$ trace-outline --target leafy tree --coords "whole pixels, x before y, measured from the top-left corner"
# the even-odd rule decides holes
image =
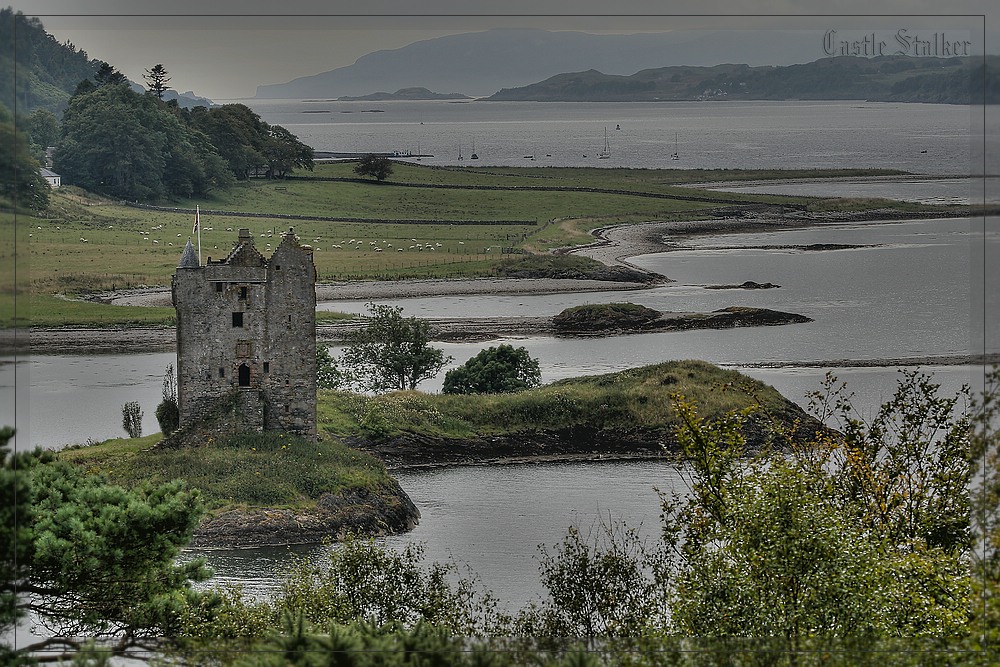
[[[973,614],[973,636],[980,649],[993,650],[1000,642],[1000,367],[995,367],[986,374],[984,392],[974,405],[971,438],[971,457],[976,473],[977,483],[971,488],[973,529],[971,548],[974,593]]]
[[[382,182],[392,174],[393,170],[392,162],[388,157],[369,154],[359,159],[358,163],[354,168],[355,173],[362,176],[371,176],[376,178],[378,182]]]
[[[83,79],[78,83],[73,92],[72,97],[75,97],[89,94],[93,92],[97,89],[97,85],[90,79]]]
[[[269,178],[277,178],[282,179],[295,168],[303,168],[311,171],[314,165],[312,148],[299,141],[296,136],[282,126],[269,126],[267,137],[263,145],[262,152],[268,164],[267,174]]]
[[[585,638],[590,644],[598,639],[633,638],[660,632],[669,617],[665,583],[660,577],[667,572],[667,553],[657,547],[649,548],[639,537],[636,531],[621,524],[608,524],[592,527],[589,536],[582,535],[578,527],[572,527],[553,554],[541,548],[540,579],[548,595],[541,605],[524,609],[516,620],[517,632],[530,636],[550,638]]]
[[[214,595],[194,592],[189,583],[206,579],[210,575],[200,560],[179,564],[175,561],[197,524],[202,512],[197,492],[186,491],[180,480],[161,485],[145,484],[129,490],[108,484],[104,478],[57,460],[55,454],[40,450],[12,455],[6,450],[11,429],[0,431],[0,455],[4,456],[0,473],[0,574],[0,629],[7,630],[17,616],[29,613],[57,639],[41,640],[38,644],[18,648],[26,653],[36,650],[78,650],[83,644],[72,637],[115,635],[114,652],[123,653],[142,637],[171,636],[178,631],[177,620],[184,610],[201,606]]]
[[[54,156],[55,166],[69,181],[90,190],[131,199],[153,199],[165,193],[162,178],[166,161],[164,157],[169,142],[160,124],[163,119],[156,109],[141,102],[141,97],[124,86],[106,86],[88,94],[75,96],[63,116],[63,135]]]
[[[193,110],[191,116],[191,123],[207,137],[218,153],[227,163],[234,177],[239,180],[247,180],[259,171],[264,171],[268,163],[263,153],[268,134],[268,126],[250,108],[240,104],[228,104],[211,108],[198,107]]]
[[[35,109],[28,118],[27,132],[32,146],[36,147],[35,155],[44,154],[44,149],[50,146],[54,146],[59,137],[59,125],[58,120],[54,114],[46,109]]]
[[[162,433],[166,437],[179,427],[179,408],[177,400],[176,380],[173,364],[168,364],[164,374],[162,386],[162,399],[156,410],[156,417]]]
[[[344,387],[348,384],[349,380],[339,368],[335,359],[330,353],[328,348],[323,345],[316,345],[316,352],[317,382],[317,387],[321,389],[339,389]]]
[[[33,158],[27,141],[24,135],[18,131],[8,110],[0,104],[0,196],[8,198],[17,206],[22,206],[40,211],[48,206],[48,185],[40,175],[38,162]]]
[[[30,552],[30,517],[28,510],[31,504],[31,490],[26,476],[18,473],[17,466],[10,455],[8,443],[15,433],[10,427],[1,427],[0,432],[0,525],[0,599],[0,630],[5,629],[24,613],[24,609],[18,605],[16,584],[27,576]]]
[[[109,86],[123,85],[128,83],[127,77],[107,62],[100,62],[98,69],[93,78],[94,82],[98,88]]]
[[[162,100],[163,94],[167,89],[167,83],[171,80],[167,71],[162,64],[156,64],[151,68],[146,70],[144,78],[148,85],[151,92],[160,100]]]
[[[435,376],[450,359],[440,350],[430,346],[430,324],[414,317],[406,318],[401,317],[401,308],[384,305],[368,304],[369,314],[366,326],[348,338],[349,344],[342,356],[343,361],[363,388],[377,392],[381,391],[415,389],[418,383]]]
[[[268,124],[249,108],[241,104],[228,104],[211,108],[197,107],[190,113],[189,122],[206,136],[217,151],[227,162],[236,179],[245,180],[258,175],[263,175],[269,178],[283,178],[295,168],[313,169],[313,152],[310,147],[300,142],[296,136],[282,126]]]
[[[819,434],[806,446],[783,442],[793,453],[788,458],[764,454],[748,459],[741,428],[750,412],[736,413],[710,424],[699,418],[694,405],[676,395],[674,407],[683,425],[677,434],[691,470],[689,498],[664,498],[664,539],[680,558],[674,581],[673,621],[681,635],[697,636],[784,637],[795,645],[811,637],[951,635],[962,631],[969,621],[970,583],[964,563],[968,532],[966,484],[969,480],[967,415],[958,411],[957,399],[937,397],[937,387],[918,374],[907,374],[894,397],[869,425],[858,418],[832,378],[820,404],[841,411],[846,437]]]
[[[369,540],[362,540],[349,536],[345,541],[319,558],[299,560],[286,576],[274,604],[278,614],[299,616],[320,627],[360,620],[379,626],[396,623],[411,627],[419,623],[429,623],[460,634],[473,634],[497,629],[507,618],[496,611],[496,601],[491,594],[480,590],[476,580],[461,577],[454,565],[435,563],[425,567],[422,546],[410,542],[401,551],[382,547]]]
[[[142,436],[142,424],[143,412],[138,402],[127,402],[122,407],[123,427],[130,438],[137,438]]]
[[[540,385],[540,369],[538,361],[532,358],[525,347],[515,348],[507,343],[481,351],[461,366],[446,373],[442,392],[448,394],[497,393],[512,393]]]

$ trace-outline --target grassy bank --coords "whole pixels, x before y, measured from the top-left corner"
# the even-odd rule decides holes
[[[622,372],[563,380],[529,391],[506,395],[450,395],[398,392],[374,397],[342,392],[320,391],[317,420],[324,439],[313,441],[277,433],[241,434],[210,439],[195,447],[157,448],[161,434],[134,439],[116,439],[93,445],[72,447],[59,451],[59,457],[126,487],[182,479],[192,488],[199,489],[211,514],[242,508],[312,508],[323,493],[339,494],[363,488],[379,494],[391,480],[380,460],[344,445],[341,439],[383,440],[403,433],[457,440],[579,427],[600,430],[673,431],[676,419],[669,395],[677,392],[698,403],[700,414],[708,418],[758,403],[786,424],[803,413],[772,388],[739,373],[699,361],[678,361],[631,369]]]
[[[669,396],[679,392],[698,404],[700,414],[709,418],[759,402],[767,411],[788,421],[803,413],[771,387],[739,373],[699,361],[675,361],[615,373],[562,380],[522,393],[493,395],[452,395],[399,392],[373,397],[330,391],[319,392],[319,429],[335,438],[361,434],[374,439],[383,439],[405,433],[457,439],[584,426],[600,429],[632,431],[637,428],[668,431],[674,429],[676,416]]]
[[[681,188],[680,184],[707,180],[788,179],[890,174],[899,172],[856,170],[745,171],[741,170],[646,170],[574,168],[440,168],[398,163],[389,183],[357,182],[350,164],[319,164],[316,171],[288,181],[251,181],[205,199],[167,202],[183,211],[163,211],[127,207],[69,186],[53,192],[49,209],[36,215],[0,213],[0,235],[14,242],[4,250],[3,286],[0,295],[0,326],[73,324],[101,326],[170,323],[171,312],[131,312],[100,304],[68,305],[67,299],[94,291],[168,285],[193,224],[192,208],[250,212],[263,217],[202,216],[202,253],[217,259],[229,253],[237,228],[248,227],[265,256],[279,244],[281,232],[292,225],[301,239],[312,246],[320,282],[357,279],[456,278],[495,275],[504,259],[592,241],[591,230],[614,224],[660,220],[686,220],[713,217],[715,210],[742,202],[822,210],[893,208],[911,212],[942,209],[895,202],[853,201],[849,203],[801,197],[739,194]],[[351,218],[363,221],[293,220],[270,217],[266,214]],[[15,319],[13,300],[15,278],[19,297]],[[506,219],[506,224],[465,224]],[[421,224],[392,221],[417,219]]]
[[[234,508],[279,507],[311,508],[323,492],[336,493],[358,488],[376,490],[390,480],[378,459],[328,439],[314,442],[286,435],[264,433],[236,435],[207,442],[205,447],[170,449],[149,448],[161,439],[161,434],[135,439],[114,439],[95,445],[60,450],[60,458],[85,467],[88,471],[103,474],[113,483],[129,487],[145,482],[160,483],[182,478],[192,488],[199,489],[209,511],[216,513]]]

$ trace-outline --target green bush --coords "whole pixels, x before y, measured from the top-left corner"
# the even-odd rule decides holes
[[[160,429],[164,436],[168,436],[176,430],[179,424],[179,409],[176,400],[164,400],[157,406],[155,414]]]
[[[461,366],[446,373],[444,381],[443,392],[449,394],[514,393],[537,386],[540,382],[540,368],[537,360],[532,358],[525,347],[515,348],[511,345],[503,344],[482,351]]]

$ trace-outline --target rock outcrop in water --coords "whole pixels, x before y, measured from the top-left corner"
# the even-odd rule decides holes
[[[313,509],[262,508],[234,509],[204,520],[195,532],[190,543],[192,547],[241,547],[321,543],[324,539],[340,538],[349,534],[362,535],[383,535],[407,532],[416,526],[421,513],[394,479],[378,489],[356,488],[340,494],[323,493]]]

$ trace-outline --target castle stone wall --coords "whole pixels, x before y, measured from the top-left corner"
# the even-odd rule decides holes
[[[240,230],[239,238],[228,258],[203,265],[181,259],[172,283],[173,300],[177,315],[177,349],[178,399],[181,426],[202,417],[220,397],[233,390],[240,392],[244,423],[240,427],[250,430],[276,430],[308,436],[316,436],[315,273],[311,249],[301,246],[292,232],[286,233],[271,259],[265,259],[256,249],[248,230]]]

